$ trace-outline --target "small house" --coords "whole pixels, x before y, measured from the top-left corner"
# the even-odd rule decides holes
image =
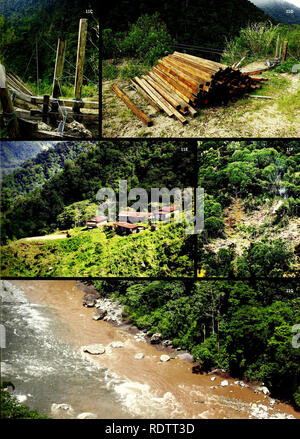
[[[99,227],[107,223],[108,218],[106,216],[102,216],[100,217],[96,217],[90,218],[90,219],[86,221],[86,224],[87,228],[94,228]]]
[[[163,207],[154,212],[153,216],[154,218],[155,219],[161,221],[165,221],[167,220],[176,213],[180,212],[179,208],[176,206],[170,206],[168,207]]]
[[[126,222],[116,222],[114,224],[116,231],[117,234],[122,235],[126,235],[138,233],[144,230],[146,228],[137,224],[133,224]]]
[[[126,222],[134,224],[135,223],[142,222],[146,223],[151,216],[151,213],[145,212],[125,211],[123,211],[119,213],[119,221],[122,222]]]

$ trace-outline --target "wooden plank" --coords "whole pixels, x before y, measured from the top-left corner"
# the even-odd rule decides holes
[[[88,19],[80,19],[79,28],[78,44],[77,49],[76,71],[75,76],[74,96],[77,100],[81,98],[81,92],[83,80],[83,71],[85,55],[85,51],[87,34],[87,27]]]
[[[183,124],[186,124],[187,122],[187,121],[177,110],[156,91],[144,78],[143,81],[145,81],[149,89],[162,101],[164,105],[169,111],[173,115]]]
[[[200,88],[200,81],[198,81],[191,77],[189,73],[185,71],[184,73],[181,67],[177,66],[173,63],[168,60],[164,58],[164,59],[158,61],[162,64],[169,68],[172,73],[174,73],[184,82],[196,93],[198,93],[198,92]]]
[[[153,121],[145,114],[139,109],[138,109],[125,93],[114,84],[113,83],[112,88],[112,89],[123,101],[139,119],[148,127],[153,125]]]
[[[166,91],[172,95],[174,99],[176,99],[180,106],[182,110],[186,110],[188,106],[188,103],[183,99],[182,99],[180,95],[174,91],[173,92],[173,88],[169,87],[169,85],[162,81],[161,78],[151,71],[147,73],[149,74],[148,75]]]
[[[154,102],[151,98],[135,81],[131,80],[131,82],[139,94],[141,94],[155,110],[157,112],[161,111],[160,110],[160,109]]]
[[[144,75],[141,77],[146,80],[160,95],[176,109],[180,109],[180,105],[177,100],[172,97],[168,92],[164,91],[161,86],[151,79],[151,77]]]
[[[42,104],[44,99],[43,97],[39,96],[31,96],[17,90],[13,89],[11,89],[19,99],[32,104],[35,105]],[[63,106],[71,108],[73,107],[75,102],[74,99],[56,99],[52,97],[51,97],[49,101],[51,103],[56,103],[60,105],[58,106]],[[80,103],[81,108],[92,109],[98,109],[99,107],[99,102],[95,101],[88,101],[82,100]]]
[[[7,85],[9,89],[11,87],[11,83],[12,84],[16,85],[11,88],[14,88],[27,94],[32,94],[31,90],[27,87],[27,86],[17,75],[12,72],[7,72]]]
[[[182,62],[186,67],[191,67],[196,70],[195,74],[197,74],[201,76],[205,79],[204,72],[206,75],[210,75],[208,81],[206,76],[206,82],[211,82],[211,81],[218,72],[209,68],[205,66],[200,65],[191,60],[185,59],[187,58],[182,58],[176,55],[169,55],[170,59],[174,59],[174,60]]]
[[[172,77],[158,68],[156,67],[152,67],[151,71],[155,73],[158,77],[180,96],[187,102],[190,103],[190,102],[194,102],[195,98],[195,94],[194,96],[191,91],[185,85],[179,81],[177,81]]]
[[[288,41],[284,41],[283,50],[282,58],[282,62],[286,61],[287,57]]]
[[[175,55],[179,55],[185,58],[193,60],[196,62],[202,64],[200,65],[205,65],[209,66],[213,69],[219,70],[220,69],[224,70],[227,66],[223,64],[209,60],[195,56],[187,54],[180,52],[175,51],[173,54]]]
[[[66,41],[59,39],[58,40],[57,50],[56,53],[56,57],[54,73],[52,89],[52,97],[57,98],[59,98],[62,94],[60,87],[59,81],[61,81],[64,65],[66,46]]]
[[[137,77],[134,77],[135,81],[142,87],[162,110],[165,111],[168,116],[172,117],[174,115],[173,114],[166,105],[166,103],[160,95],[144,80]]]
[[[3,113],[3,118],[7,123],[7,129],[9,137],[13,139],[20,137],[19,126],[18,121],[15,114],[9,91],[6,84],[6,74],[5,67],[0,63],[0,100]]]
[[[47,114],[49,110],[49,102],[50,96],[48,95],[44,95],[43,106],[43,117],[42,119],[44,123],[47,123],[48,118],[48,114]]]
[[[209,85],[212,79],[212,75],[202,70],[198,69],[195,68],[177,59],[175,59],[170,57],[166,57],[162,59],[166,60],[177,68],[181,70],[183,72],[187,74],[196,81],[200,83],[203,83],[203,85]]]
[[[187,86],[188,86],[191,92],[197,95],[199,91],[200,87],[199,88],[199,83],[197,84],[194,80],[183,73],[169,64],[168,65],[165,61],[159,60],[158,63],[159,68],[163,70],[165,72],[171,74],[174,78],[179,80],[185,84]]]

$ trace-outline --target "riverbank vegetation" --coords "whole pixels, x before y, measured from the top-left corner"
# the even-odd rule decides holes
[[[202,370],[207,371],[216,368],[223,368],[234,377],[262,383],[270,390],[272,398],[280,398],[291,402],[300,409],[300,371],[299,366],[300,350],[292,346],[292,340],[295,335],[291,328],[300,320],[299,286],[296,280],[285,281],[199,281],[195,283],[191,281],[149,281],[101,280],[92,283],[103,297],[109,297],[125,305],[123,317],[150,334],[161,333],[164,339],[172,340],[172,346],[190,350],[195,360],[199,360]]]
[[[4,388],[7,387],[13,387],[12,383],[8,383],[2,382],[0,388],[0,418],[3,419],[45,419],[48,417],[41,414],[36,410],[30,410],[28,406],[20,403],[9,391]]]

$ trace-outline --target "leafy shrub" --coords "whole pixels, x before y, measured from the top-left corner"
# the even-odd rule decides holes
[[[275,25],[270,22],[261,22],[248,25],[247,27],[240,30],[239,36],[232,40],[228,40],[222,56],[222,62],[230,65],[239,60],[246,55],[247,59],[241,65],[251,62],[260,58],[264,59],[268,57],[274,58],[277,39],[278,35],[280,44],[284,41],[289,41],[288,52],[292,57],[293,61],[288,60],[287,62],[283,64],[283,67],[280,66],[275,70],[279,72],[291,71],[292,65],[296,64],[296,60],[300,57],[299,39],[300,39],[300,25],[288,26],[280,24]]]
[[[0,392],[0,418],[5,419],[44,419],[48,417],[40,414],[35,410],[31,410],[25,405],[20,404],[15,397],[11,396],[9,392],[1,389]]]
[[[135,23],[131,25],[127,33],[116,33],[115,35],[111,29],[104,29],[102,33],[103,43],[103,55],[105,59],[109,58],[126,56],[140,59],[144,62],[151,65],[157,61],[157,59],[171,52],[172,48],[172,38],[169,33],[165,24],[160,18],[159,14],[155,13],[154,15],[142,15]]]
[[[140,63],[136,61],[130,61],[125,63],[125,65],[121,68],[120,73],[120,77],[123,79],[128,79],[133,78],[136,76],[140,76],[145,73],[149,70],[149,66],[145,66]]]
[[[104,60],[102,62],[102,78],[105,80],[111,80],[115,79],[118,75],[118,71],[117,67],[113,64],[108,62]]]

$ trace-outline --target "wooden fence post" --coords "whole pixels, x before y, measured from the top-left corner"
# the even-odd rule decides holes
[[[63,72],[65,56],[66,46],[66,41],[64,40],[58,39],[58,43],[57,47],[56,58],[54,73],[53,83],[52,90],[52,98],[59,98],[62,93],[60,86],[61,77]],[[51,105],[51,112],[56,113],[58,112],[58,104],[54,102]],[[53,115],[49,118],[51,123],[55,124],[57,117]]]
[[[66,45],[66,41],[64,40],[58,39],[58,43],[57,47],[56,58],[54,74],[52,90],[52,97],[57,98],[61,97],[61,91],[59,83],[59,81],[63,72],[65,56]]]
[[[80,106],[78,102],[81,98],[81,93],[83,78],[83,71],[85,54],[85,50],[87,34],[87,25],[88,19],[80,19],[79,30],[78,43],[77,50],[76,71],[75,75],[74,96],[76,101],[73,108],[73,112],[80,112]]]
[[[280,38],[278,34],[276,44],[275,58],[278,58],[279,56],[279,38]]]
[[[282,62],[286,61],[287,57],[288,41],[284,41],[283,52],[282,58]]]
[[[48,95],[44,95],[43,102],[43,112],[42,121],[45,123],[49,122],[48,121],[48,115],[47,115],[49,108],[49,104],[50,96]]]
[[[9,138],[15,139],[20,137],[18,120],[14,111],[14,107],[11,99],[9,91],[6,85],[6,74],[5,67],[0,63],[0,100],[3,113],[3,120],[8,119],[7,127]]]

